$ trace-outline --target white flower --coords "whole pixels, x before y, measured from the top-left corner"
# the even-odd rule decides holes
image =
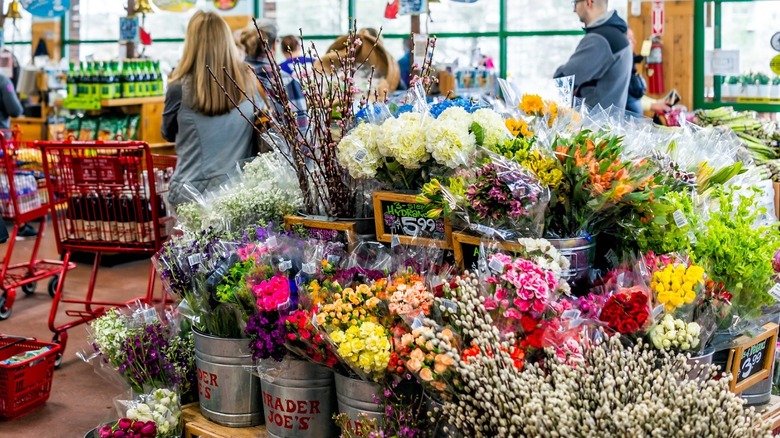
[[[503,117],[492,109],[483,108],[478,110],[473,113],[473,121],[478,124],[479,124],[483,131],[483,146],[488,147],[501,143],[503,140],[511,138],[511,134],[507,128]]]
[[[348,170],[352,177],[358,179],[367,179],[375,177],[377,169],[382,165],[382,156],[379,152],[377,141],[379,126],[368,123],[361,123],[346,136],[342,138],[337,147],[337,157],[341,165]]]
[[[426,136],[432,120],[430,116],[418,113],[403,113],[397,118],[389,118],[381,125],[377,139],[378,150],[383,156],[395,159],[400,165],[407,169],[416,169],[421,167],[423,163],[431,159],[426,147]]]
[[[694,337],[698,337],[699,336],[701,332],[701,328],[699,324],[695,322],[692,322],[687,325],[687,333]]]
[[[427,137],[427,150],[437,162],[451,168],[467,165],[476,150],[476,137],[470,130],[472,119],[471,115],[460,107],[452,107],[447,109],[431,125]]]

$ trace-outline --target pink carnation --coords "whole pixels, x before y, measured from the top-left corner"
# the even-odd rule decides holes
[[[260,311],[271,311],[280,309],[289,302],[290,294],[290,287],[288,279],[282,275],[278,274],[270,279],[261,282],[253,287],[253,291],[257,299],[257,306]]]

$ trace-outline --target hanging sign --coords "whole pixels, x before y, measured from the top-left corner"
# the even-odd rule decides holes
[[[21,0],[20,2],[23,8],[33,15],[33,16],[49,18],[62,16],[70,9],[70,0]]]
[[[735,340],[736,346],[730,350],[727,362],[727,369],[733,376],[729,386],[732,392],[739,393],[770,376],[774,359],[776,345],[778,333],[778,325],[774,323],[768,323],[763,326],[764,332],[753,338],[742,336]]]
[[[152,3],[158,8],[164,11],[175,12],[184,12],[189,10],[193,8],[196,4],[196,0],[152,0]]]
[[[776,55],[770,62],[770,67],[773,72],[777,75],[780,75],[780,55]]]
[[[238,0],[213,0],[214,5],[219,9],[219,10],[224,11],[230,10],[236,7]]]
[[[120,29],[119,42],[134,42],[138,40],[139,36],[139,22],[138,17],[120,17],[119,19]]]
[[[652,5],[651,16],[651,20],[652,36],[662,36],[664,32],[665,13],[664,2],[658,0],[654,0]]]
[[[419,15],[427,13],[427,0],[400,0],[399,11],[399,15]]]

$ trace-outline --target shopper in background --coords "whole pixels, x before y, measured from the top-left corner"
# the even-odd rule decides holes
[[[313,58],[303,55],[303,50],[299,38],[293,35],[286,35],[281,40],[281,48],[286,60],[280,64],[281,70],[295,77],[296,73],[294,65],[301,65],[300,71],[306,72],[310,70],[313,64]]]
[[[655,100],[645,95],[647,88],[644,78],[638,74],[636,66],[644,60],[643,56],[633,53],[637,43],[633,31],[629,28],[626,34],[627,38],[632,49],[633,57],[633,62],[627,100],[626,110],[636,115],[640,116],[645,112],[649,111],[658,112],[667,112],[672,109],[667,103],[661,100]]]
[[[575,96],[585,99],[585,105],[592,107],[598,105],[607,108],[613,105],[621,109],[626,107],[628,87],[631,72],[633,55],[626,35],[627,23],[619,17],[615,11],[608,10],[608,0],[572,0],[572,5],[581,22],[585,24],[585,35],[568,61],[557,69],[553,77],[557,78],[574,75]]]
[[[13,70],[14,80],[0,74],[0,129],[6,130],[10,130],[10,118],[20,116],[23,112],[23,107],[15,91],[15,83],[17,82],[20,71],[18,62],[13,54]],[[19,229],[17,235],[18,241],[28,237],[33,237],[37,235],[36,229],[28,223],[24,223]]]
[[[253,136],[252,126],[242,117],[241,112],[251,118],[254,110],[253,105],[227,77],[225,73],[234,79],[240,88],[247,91],[250,96],[256,95],[256,85],[251,73],[241,61],[227,23],[215,12],[197,11],[187,26],[182,58],[170,78],[165,100],[162,125],[162,136],[169,141],[174,141],[177,155],[177,165],[170,184],[169,201],[174,207],[190,200],[188,185],[201,194],[214,189],[227,180],[227,174],[234,169],[237,162],[251,156]],[[225,92],[210,75],[207,65],[224,86]],[[238,104],[238,109],[231,104],[231,99]]]
[[[247,55],[244,61],[252,66],[262,87],[264,95],[272,100],[271,104],[275,105],[277,113],[283,112],[282,103],[279,97],[274,95],[273,78],[273,66],[267,55],[274,56],[277,43],[278,28],[273,22],[266,20],[259,20],[257,24],[257,29],[253,26],[243,30],[241,37],[241,43]],[[279,71],[286,90],[290,108],[296,113],[297,124],[302,133],[308,128],[307,105],[300,83],[289,74],[283,71]],[[258,28],[262,35],[262,40],[258,34]],[[264,44],[268,44],[268,51]]]
[[[400,78],[399,89],[402,90],[408,89],[411,78],[413,55],[412,53],[413,45],[412,37],[403,39],[404,54],[398,61],[400,73]]]
[[[368,36],[376,40],[378,44],[383,44],[383,40],[378,30],[374,28],[368,27],[367,28],[363,28],[358,31],[356,35],[361,35]]]

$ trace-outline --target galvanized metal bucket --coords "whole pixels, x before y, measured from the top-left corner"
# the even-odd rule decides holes
[[[253,363],[247,339],[237,339],[213,337],[193,329],[200,407],[201,413],[211,421],[229,427],[247,427],[262,424],[263,416],[261,401],[261,386],[259,377],[247,371],[246,367],[251,367]]]
[[[552,245],[560,251],[561,255],[567,258],[570,263],[570,268],[562,273],[562,278],[566,280],[571,284],[580,282],[587,279],[594,263],[596,246],[595,240],[592,236],[585,237],[557,239],[551,238],[548,239]]]
[[[337,428],[332,418],[336,408],[336,395],[332,370],[303,360],[286,360],[280,363],[278,376],[261,377],[263,407],[265,415],[266,430],[272,438],[330,438],[338,435]]]
[[[699,356],[695,356],[688,358],[687,363],[693,367],[691,371],[689,371],[687,376],[689,380],[694,380],[698,379],[703,380],[707,378],[709,371],[709,367],[713,362],[713,356],[715,352],[715,349],[711,347],[707,347]]]
[[[384,412],[382,406],[375,402],[375,397],[382,397],[382,387],[378,384],[372,383],[346,377],[336,373],[335,380],[339,412],[345,414],[349,419],[349,427],[352,431],[356,430],[355,425],[360,423],[364,418],[382,420]],[[365,413],[365,417],[360,415]]]

